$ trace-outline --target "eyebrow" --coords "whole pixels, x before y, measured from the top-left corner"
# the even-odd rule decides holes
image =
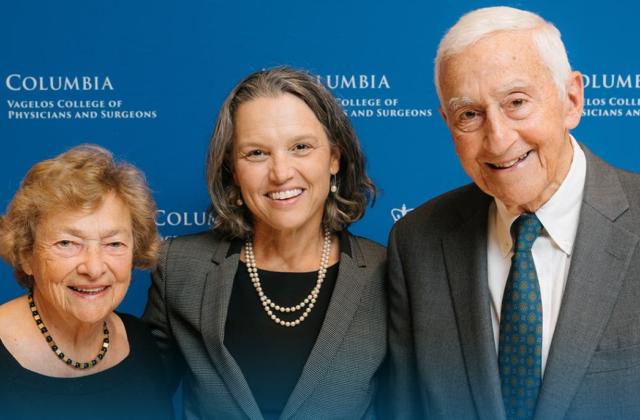
[[[502,87],[497,91],[497,96],[504,96],[514,90],[521,90],[530,88],[531,84],[522,79],[514,79]],[[465,106],[474,105],[476,102],[472,98],[465,96],[460,97],[454,97],[449,100],[447,108],[450,111],[455,111]]]
[[[101,238],[108,238],[119,235],[120,234],[126,234],[126,229],[113,229],[106,232],[101,235]]]
[[[260,141],[251,140],[244,142],[240,142],[234,147],[238,148],[253,147],[264,147],[265,145],[269,145],[269,141]],[[293,143],[298,142],[304,140],[308,140],[319,141],[318,137],[310,133],[306,134],[303,134],[295,136],[287,140],[287,143]]]
[[[105,232],[100,234],[100,239],[109,238],[117,235],[126,233],[126,229],[116,228]],[[63,233],[69,234],[76,237],[80,238],[84,238],[84,233],[78,229],[72,228],[64,228],[60,231]]]
[[[290,139],[292,141],[296,141],[309,138],[310,139],[317,139],[317,138],[314,134],[308,133],[309,134],[304,134],[296,136]]]
[[[452,97],[448,102],[447,110],[452,111],[456,111],[456,110],[465,106],[471,105],[475,103],[476,102],[469,97]]]
[[[518,79],[514,79],[500,89],[498,93],[503,95],[509,93],[510,91],[517,90],[526,89],[531,87],[531,83],[524,81],[526,80]]]

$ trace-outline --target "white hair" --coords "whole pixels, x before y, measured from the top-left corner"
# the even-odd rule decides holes
[[[549,70],[560,94],[565,93],[565,84],[571,72],[571,68],[565,48],[559,30],[552,24],[534,13],[509,7],[489,7],[475,10],[464,15],[459,20],[446,34],[440,42],[435,60],[434,73],[434,79],[438,97],[442,102],[442,95],[440,85],[440,68],[444,60],[463,51],[467,47],[490,35],[500,31],[531,31],[533,41],[543,62]]]

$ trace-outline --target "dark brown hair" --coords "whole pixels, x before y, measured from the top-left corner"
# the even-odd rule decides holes
[[[251,215],[246,207],[235,205],[240,193],[233,180],[233,162],[232,155],[235,112],[241,104],[260,97],[277,97],[284,94],[291,94],[305,102],[315,115],[324,128],[333,149],[340,152],[340,171],[336,174],[337,194],[329,194],[325,204],[323,223],[335,232],[341,230],[362,217],[368,204],[375,200],[376,188],[366,173],[364,155],[350,121],[334,97],[316,78],[307,72],[286,67],[278,67],[252,73],[242,80],[230,93],[222,105],[210,143],[207,161],[207,179],[215,220],[214,227],[228,236],[242,238],[253,231]]]

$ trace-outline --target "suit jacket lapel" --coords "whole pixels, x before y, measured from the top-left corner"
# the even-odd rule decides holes
[[[293,417],[296,411],[311,394],[325,373],[327,364],[336,354],[357,309],[361,294],[367,281],[359,272],[361,268],[367,265],[363,254],[356,241],[350,236],[350,241],[352,257],[342,252],[337,279],[334,289],[321,329],[300,377],[281,414],[280,419]]]
[[[626,271],[638,241],[636,236],[614,224],[615,220],[628,209],[629,205],[614,169],[585,150],[587,161],[587,174],[578,230],[573,252],[571,264],[557,325],[554,334],[536,410],[536,418],[541,419],[564,417],[588,367],[617,298]]]
[[[229,242],[220,242],[213,255],[211,269],[207,274],[202,300],[201,313],[201,331],[205,345],[216,371],[218,371],[230,392],[235,399],[238,405],[250,419],[263,419],[262,415],[248,384],[238,364],[224,345],[224,333],[228,309],[232,290],[233,282],[239,263],[239,254],[226,256],[229,246]]]
[[[446,266],[466,369],[473,399],[480,418],[487,419],[500,419],[505,417],[501,394],[496,351],[494,342],[490,309],[490,299],[487,276],[487,227],[488,209],[491,201],[490,197],[483,194],[475,200],[471,207],[464,209],[459,226],[442,239]]]

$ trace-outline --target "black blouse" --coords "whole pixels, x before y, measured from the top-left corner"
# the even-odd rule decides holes
[[[127,333],[130,349],[129,355],[117,365],[109,369],[92,375],[73,378],[62,378],[45,376],[23,368],[0,341],[0,418],[15,419],[64,419],[68,420],[85,419],[174,419],[170,395],[166,386],[162,365],[153,340],[150,333],[142,322],[133,316],[119,313]]]
[[[296,327],[285,327],[275,323],[265,312],[255,289],[250,279],[245,262],[240,262],[234,281],[226,322],[224,344],[239,365],[261,411],[266,420],[278,418],[282,411],[299,378],[320,331],[337,278],[339,263],[329,267],[314,307],[307,318]],[[265,271],[258,269],[258,273],[264,293],[275,303],[282,306],[290,306],[298,304],[310,293],[317,281],[318,271],[299,273]],[[284,313],[273,311],[277,316],[286,321],[295,320],[304,312]],[[349,252],[346,235],[340,235],[341,250]],[[241,252],[242,242],[234,241],[229,253]]]

